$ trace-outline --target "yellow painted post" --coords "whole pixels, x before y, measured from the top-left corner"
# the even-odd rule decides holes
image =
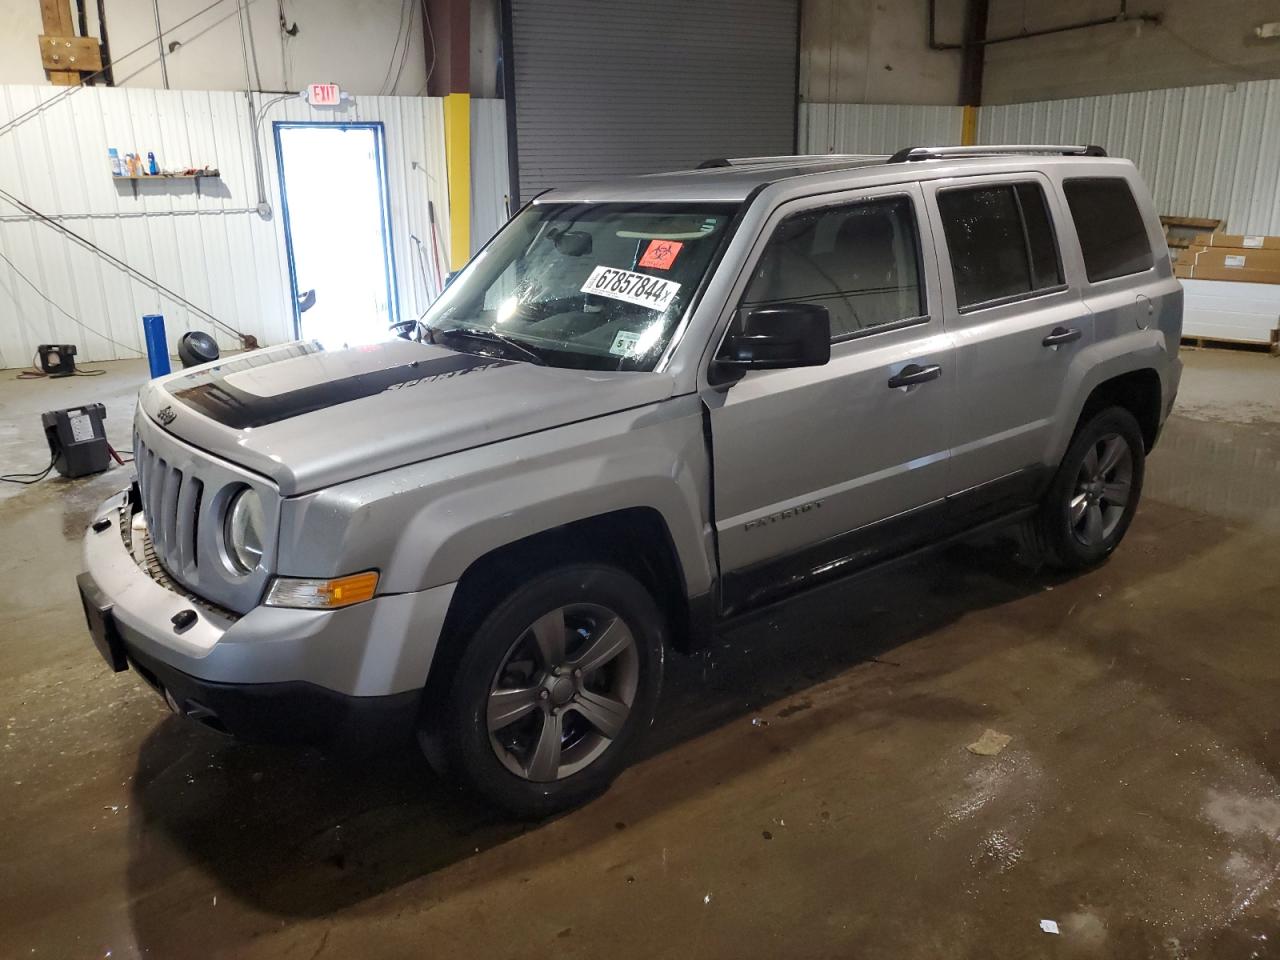
[[[449,253],[450,270],[458,270],[469,260],[470,252],[471,157],[470,130],[470,97],[468,93],[450,93],[444,99],[444,119],[450,222]]]
[[[962,145],[976,145],[977,141],[978,119],[978,106],[967,105],[962,108]]]

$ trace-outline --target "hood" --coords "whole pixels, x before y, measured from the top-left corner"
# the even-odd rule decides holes
[[[667,399],[673,393],[673,378],[661,373],[588,371],[557,368],[463,353],[402,339],[366,346],[327,352],[316,343],[294,343],[244,354],[153,381],[143,391],[139,402],[144,413],[168,432],[197,447],[271,478],[287,497],[395,467]]]

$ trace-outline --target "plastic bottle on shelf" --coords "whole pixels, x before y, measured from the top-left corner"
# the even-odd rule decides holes
[[[154,152],[148,152],[147,157],[148,174],[153,176],[158,175],[160,171]]]
[[[118,177],[124,175],[124,168],[118,150],[113,147],[108,150],[109,163],[112,175]]]

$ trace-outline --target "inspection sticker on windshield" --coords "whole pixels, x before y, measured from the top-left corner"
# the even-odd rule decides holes
[[[612,298],[655,310],[665,310],[682,286],[676,282],[612,267],[596,266],[581,288],[581,292]]]

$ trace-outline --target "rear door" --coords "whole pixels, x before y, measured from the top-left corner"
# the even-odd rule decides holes
[[[929,182],[924,187],[942,262],[942,289],[947,329],[956,336],[955,405],[949,412],[952,435],[950,479],[954,520],[981,519],[973,514],[1001,514],[1031,500],[1049,465],[1053,428],[1072,362],[1095,337],[1092,315],[1069,277],[1079,277],[1078,259],[1066,262],[1058,234],[1067,214],[1049,180],[1034,171],[993,177],[953,178]]]
[[[931,511],[941,509],[947,489],[948,412],[953,403],[952,345],[942,326],[936,267],[918,184],[808,198],[784,204],[770,218],[730,299],[728,310],[774,303],[816,303],[830,311],[833,336],[831,362],[822,367],[750,372],[732,385],[704,390],[712,428],[715,506],[725,609],[733,612],[763,603],[823,576],[841,573],[915,544],[932,534]],[[934,371],[913,385],[893,386],[889,383],[910,366]]]

